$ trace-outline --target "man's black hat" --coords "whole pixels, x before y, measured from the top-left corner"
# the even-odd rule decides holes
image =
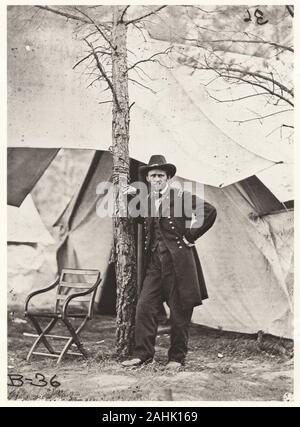
[[[144,165],[139,167],[139,170],[141,174],[142,174],[144,178],[148,172],[153,169],[160,169],[165,171],[170,178],[171,178],[175,175],[176,171],[176,166],[170,163],[167,163],[165,157],[162,155],[152,155],[149,161],[148,165]]]

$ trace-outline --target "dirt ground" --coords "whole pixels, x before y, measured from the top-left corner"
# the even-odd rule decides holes
[[[176,373],[169,373],[165,371],[166,358],[169,340],[167,323],[162,324],[159,329],[154,363],[134,369],[122,367],[114,353],[115,331],[115,319],[111,316],[97,316],[88,324],[81,337],[91,356],[86,360],[80,357],[70,356],[57,367],[56,360],[34,356],[30,363],[25,360],[33,339],[23,335],[24,332],[34,332],[21,313],[11,311],[8,315],[8,399],[15,400],[96,401],[260,401],[291,401],[293,394],[293,342],[268,336],[253,336],[210,329],[196,325],[191,325],[189,351],[185,367]],[[64,334],[63,327],[58,327],[58,334]],[[44,351],[41,345],[40,351]]]

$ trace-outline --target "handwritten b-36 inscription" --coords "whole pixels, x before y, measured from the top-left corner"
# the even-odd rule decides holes
[[[21,387],[27,384],[28,384],[35,387],[45,387],[49,385],[53,387],[53,388],[57,388],[61,385],[56,379],[55,381],[56,375],[52,376],[49,381],[46,378],[42,373],[36,373],[33,378],[26,377],[22,375],[12,373],[14,374],[8,374],[8,386],[15,387]]]

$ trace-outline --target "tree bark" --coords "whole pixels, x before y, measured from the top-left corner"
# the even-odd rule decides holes
[[[136,256],[133,221],[127,215],[127,209],[123,207],[122,192],[122,184],[129,182],[130,165],[129,154],[129,103],[127,71],[127,29],[121,18],[124,6],[114,6],[112,37],[112,82],[114,90],[113,102],[112,137],[114,197],[114,207],[113,228],[117,291],[117,315],[116,324],[117,328],[116,349],[118,356],[125,357],[131,354],[134,341],[134,324],[136,300]]]

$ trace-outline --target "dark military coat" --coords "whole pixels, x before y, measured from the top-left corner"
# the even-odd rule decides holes
[[[183,309],[203,304],[202,301],[208,297],[205,281],[197,251],[194,246],[189,246],[184,242],[183,237],[192,244],[211,228],[216,218],[216,210],[213,206],[194,195],[172,188],[167,191],[162,200],[159,212],[155,214],[159,217],[159,224],[162,237],[172,257],[177,285]],[[153,237],[153,229],[154,225],[153,212],[153,205],[150,194],[147,198],[148,202],[143,214],[139,218],[139,222],[144,223],[144,273],[146,273],[147,266],[150,260],[151,248],[151,241]],[[194,217],[193,225],[191,227],[191,218]],[[195,215],[191,214],[195,210]],[[179,211],[180,216],[178,216],[178,207]]]

